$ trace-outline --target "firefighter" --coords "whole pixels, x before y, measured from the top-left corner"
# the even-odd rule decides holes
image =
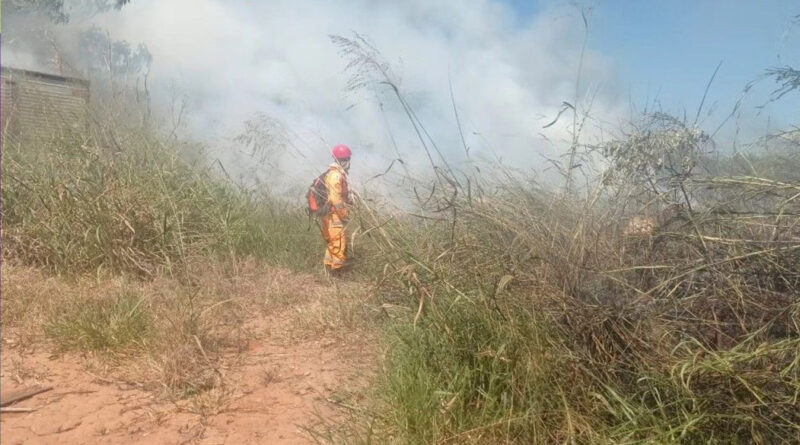
[[[345,229],[349,214],[349,207],[352,203],[349,194],[347,176],[350,166],[351,151],[348,146],[340,144],[333,147],[332,152],[334,160],[325,176],[325,183],[330,211],[321,218],[323,236],[327,245],[324,257],[324,266],[329,273],[337,274],[350,264],[347,249],[347,237]]]

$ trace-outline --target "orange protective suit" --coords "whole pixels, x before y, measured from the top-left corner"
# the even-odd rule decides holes
[[[347,247],[347,236],[345,226],[348,220],[350,200],[346,172],[342,167],[335,163],[330,166],[324,182],[328,192],[328,202],[331,207],[331,212],[321,218],[322,234],[327,244],[323,263],[329,271],[339,270],[347,265],[348,258]]]

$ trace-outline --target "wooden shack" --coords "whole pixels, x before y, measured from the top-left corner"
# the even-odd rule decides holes
[[[0,114],[3,136],[23,139],[40,138],[52,138],[85,131],[88,125],[89,82],[83,79],[2,66],[0,94]]]

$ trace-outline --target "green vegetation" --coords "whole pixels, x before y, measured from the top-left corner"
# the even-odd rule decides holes
[[[394,443],[795,443],[800,437],[800,186],[800,133],[795,129],[771,135],[744,152],[723,152],[698,126],[662,113],[646,114],[603,144],[588,146],[580,143],[580,126],[574,126],[569,166],[580,163],[601,169],[565,170],[566,188],[538,186],[528,175],[502,167],[468,162],[458,170],[429,154],[433,175],[426,190],[416,187],[420,218],[396,218],[388,225],[378,212],[362,209],[376,235],[373,239],[385,261],[386,298],[409,309],[387,325],[384,337],[387,358],[376,389],[372,420],[359,422],[342,442],[369,442],[378,436]],[[377,51],[357,40],[335,39],[351,62],[357,84],[389,85],[416,128],[422,127]],[[439,150],[421,138],[423,149]],[[573,108],[575,123],[586,120]]]
[[[337,321],[327,312],[300,314],[306,322],[332,330],[345,325],[362,329],[382,309],[385,353],[366,423],[354,422],[344,441],[375,440],[412,443],[791,443],[800,437],[800,159],[800,137],[795,129],[767,142],[758,155],[725,155],[714,151],[707,134],[683,122],[661,114],[646,116],[615,140],[575,157],[601,157],[607,169],[579,186],[557,191],[534,184],[530,178],[498,166],[473,166],[465,173],[437,165],[414,215],[392,214],[359,201],[356,220],[361,266],[354,279],[374,283],[381,307],[372,300],[335,302]],[[301,211],[266,193],[245,191],[215,171],[197,146],[111,123],[87,136],[66,136],[35,142],[4,140],[2,171],[3,257],[16,265],[11,279],[4,275],[3,328],[41,327],[46,337],[64,350],[89,350],[117,358],[149,358],[147,383],[182,398],[220,385],[219,360],[224,351],[243,348],[242,320],[262,295],[244,302],[231,283],[248,260],[307,271],[318,268],[321,242]],[[40,274],[25,280],[29,268],[76,280],[66,291]],[[634,216],[652,217],[647,233],[626,230],[626,223]],[[89,275],[119,280],[109,290],[81,284]],[[277,290],[283,305],[298,295]]]
[[[94,272],[99,269],[150,276],[178,272],[192,259],[250,256],[298,269],[314,267],[320,255],[316,232],[295,230],[308,224],[302,211],[262,193],[248,192],[225,180],[205,161],[199,147],[172,141],[144,131],[107,123],[108,128],[95,128],[90,135],[81,137],[66,135],[49,140],[25,141],[3,140],[2,195],[3,254],[62,273]],[[104,142],[124,140],[124,148]]]
[[[259,311],[272,304],[267,289],[241,285],[244,273],[260,263],[300,271],[317,269],[323,247],[316,230],[305,230],[309,223],[302,210],[262,192],[245,191],[207,163],[200,146],[184,143],[149,131],[97,119],[103,125],[93,126],[88,134],[61,134],[45,140],[16,140],[4,133],[2,166],[3,334],[25,348],[45,339],[62,351],[90,351],[100,358],[116,363],[124,376],[173,398],[189,397],[224,385],[217,369],[226,352],[241,350],[248,340],[241,329],[247,312]]]
[[[57,318],[44,327],[45,334],[64,349],[72,349],[96,351],[122,350],[134,346],[143,346],[152,331],[153,320],[146,299],[133,293],[124,293],[112,298],[92,301],[87,303],[75,304],[71,307],[64,308]]]
[[[800,172],[799,151],[794,148],[750,158],[745,171],[737,171],[738,160],[721,157],[715,167],[728,170],[724,176],[695,173],[672,176],[677,169],[652,168],[623,152],[632,148],[646,154],[655,137],[662,151],[687,140],[672,133],[663,137],[651,132],[649,139],[637,136],[616,143],[611,155],[624,156],[604,175],[608,179],[580,197],[555,196],[508,171],[496,172],[495,193],[468,197],[465,190],[436,193],[437,207],[453,207],[455,218],[391,232],[379,243],[391,261],[397,299],[406,298],[409,317],[391,324],[385,336],[387,356],[376,402],[378,435],[392,436],[402,443],[784,443],[800,438],[800,266],[800,182],[780,172]],[[653,202],[680,209],[669,218],[654,218],[655,230],[647,235],[623,235],[628,216],[647,213]],[[751,176],[757,164],[767,178]]]

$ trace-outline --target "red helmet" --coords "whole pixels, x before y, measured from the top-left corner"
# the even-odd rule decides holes
[[[347,159],[351,158],[351,151],[349,147],[343,144],[340,144],[333,147],[332,152],[333,157],[338,160]]]

